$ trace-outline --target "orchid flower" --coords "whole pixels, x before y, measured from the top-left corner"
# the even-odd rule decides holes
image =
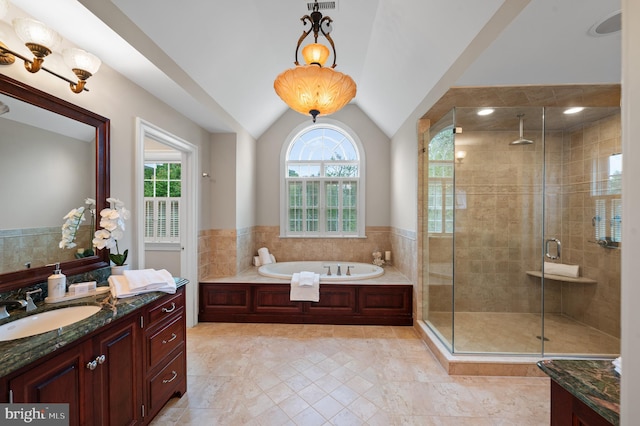
[[[120,266],[124,264],[128,255],[128,250],[125,250],[122,254],[119,252],[118,241],[124,237],[125,221],[129,218],[130,212],[124,207],[124,203],[118,199],[114,198],[106,198],[111,207],[103,209],[100,213],[100,220],[99,224],[102,229],[97,230],[94,235],[93,244],[98,249],[111,249],[115,248],[116,253],[110,253],[109,257],[115,264]]]

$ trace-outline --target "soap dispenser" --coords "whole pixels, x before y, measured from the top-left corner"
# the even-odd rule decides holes
[[[66,292],[66,277],[61,271],[59,262],[48,266],[55,266],[54,273],[48,277],[48,297],[52,299],[56,299],[64,297]]]

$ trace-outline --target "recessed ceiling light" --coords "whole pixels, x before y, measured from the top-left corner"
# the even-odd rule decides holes
[[[494,112],[494,109],[488,108],[484,108],[486,109],[479,110],[477,113],[478,115],[483,116],[491,114]]]
[[[584,110],[584,107],[571,107],[573,108],[569,108],[564,111],[564,114],[575,114]]]
[[[617,11],[607,15],[599,20],[588,30],[588,34],[594,36],[604,36],[619,32],[621,31],[621,11]]]

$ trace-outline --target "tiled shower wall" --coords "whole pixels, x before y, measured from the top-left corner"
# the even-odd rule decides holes
[[[566,133],[562,152],[563,162],[562,179],[563,183],[562,204],[562,263],[581,265],[581,275],[596,280],[596,284],[577,284],[569,283],[555,284],[561,287],[562,295],[562,313],[616,337],[620,336],[620,325],[621,250],[603,248],[592,242],[595,238],[595,230],[592,220],[595,215],[595,200],[603,200],[609,203],[613,200],[621,198],[620,194],[611,194],[606,190],[609,179],[608,161],[610,156],[621,152],[621,130],[620,113]],[[607,218],[607,224],[611,217],[610,213]]]
[[[541,280],[527,275],[526,270],[540,270],[540,238],[542,227],[542,144],[511,146],[513,132],[487,131],[468,131],[456,138],[456,145],[462,145],[468,154],[463,162],[455,164],[456,187],[455,280],[455,311],[486,312],[540,312]],[[445,259],[451,255],[451,241],[445,235],[438,238],[429,238],[429,246],[430,272],[442,277],[447,275]],[[452,304],[452,290],[450,282],[443,281],[429,288],[429,311],[450,311]],[[560,310],[559,289],[547,292],[547,310],[555,312]]]

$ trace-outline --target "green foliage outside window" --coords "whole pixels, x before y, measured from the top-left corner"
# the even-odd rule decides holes
[[[453,178],[454,168],[453,164],[454,160],[454,135],[451,129],[447,128],[434,136],[429,143],[428,150],[429,159],[428,172],[429,180],[427,198],[427,227],[429,233],[452,233],[454,220],[454,191]]]

